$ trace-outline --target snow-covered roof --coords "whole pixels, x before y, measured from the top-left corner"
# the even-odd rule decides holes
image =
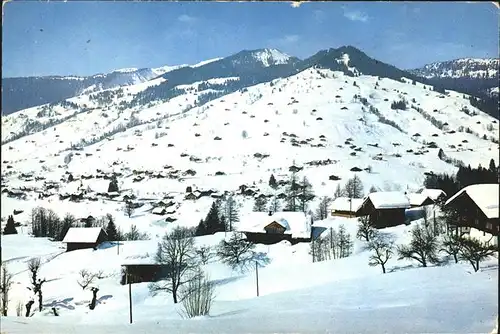
[[[103,228],[97,227],[93,227],[89,228],[85,227],[73,227],[68,230],[62,242],[65,243],[95,243],[97,240],[102,229]]]
[[[310,233],[310,216],[302,212],[277,212],[269,216],[269,213],[265,212],[252,212],[241,217],[238,227],[238,231],[243,232],[248,232],[265,233],[264,228],[271,223],[276,222],[285,228],[285,234],[290,234],[294,237],[308,237]]]
[[[427,199],[432,199],[427,195],[419,193],[409,193],[411,194],[407,194],[408,200],[409,198],[410,205],[415,206],[419,206],[423,204]]]
[[[393,208],[410,208],[410,203],[408,198],[404,193],[396,191],[389,192],[378,192],[370,193],[365,200],[365,203],[369,198],[372,203],[376,209]]]
[[[465,193],[470,197],[486,216],[486,217],[490,219],[495,218],[499,218],[499,194],[500,184],[474,184],[466,187],[462,189],[446,201],[445,205],[447,205],[453,201],[458,197]]]
[[[161,207],[157,207],[153,209],[152,212],[152,213],[157,214],[159,214],[165,211],[165,208]]]
[[[338,197],[331,203],[330,208],[331,210],[340,211],[349,211],[356,212],[363,202],[363,199],[353,198],[351,199],[347,197]],[[352,200],[352,204],[351,206],[350,200]]]
[[[431,189],[425,188],[420,191],[417,193],[428,196],[431,199],[435,201],[436,200],[441,196],[446,196],[446,194],[443,190],[439,189]]]

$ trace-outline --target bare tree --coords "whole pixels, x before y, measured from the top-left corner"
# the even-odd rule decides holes
[[[18,317],[22,316],[24,307],[23,303],[20,301],[19,300],[16,304],[16,316],[18,316]]]
[[[274,212],[278,212],[281,208],[280,202],[278,198],[275,196],[274,196],[271,201],[269,207],[269,211]]]
[[[77,280],[78,285],[84,290],[91,284],[92,284],[97,277],[97,274],[89,271],[85,269],[83,269],[79,271],[79,276]]]
[[[369,266],[375,266],[380,265],[384,274],[387,272],[385,266],[389,259],[392,257],[393,253],[394,242],[388,235],[376,232],[368,243],[366,248],[374,253],[369,257]]]
[[[208,315],[210,311],[214,298],[215,287],[204,274],[199,271],[193,275],[193,279],[189,280],[187,285],[181,289],[182,303],[182,312],[185,317],[190,318],[198,316]]]
[[[375,228],[371,222],[368,216],[363,216],[358,218],[358,222],[359,222],[356,236],[359,240],[363,240],[367,242],[369,242],[374,235],[375,235],[377,230]]]
[[[171,233],[167,233],[163,236],[162,240],[158,245],[156,257],[156,262],[168,266],[169,273],[166,280],[152,283],[149,286],[150,291],[154,294],[160,291],[166,291],[172,293],[174,303],[178,303],[178,293],[180,287],[188,283],[194,278],[192,274],[198,267],[195,251],[193,233],[192,229],[181,227],[176,227]]]
[[[329,206],[332,201],[332,199],[331,198],[327,196],[323,196],[320,201],[319,206],[316,212],[316,219],[321,220],[328,218]]]
[[[346,194],[345,190],[341,188],[340,183],[338,184],[337,185],[336,189],[334,193],[334,198],[337,198],[346,196]]]
[[[7,316],[8,310],[9,296],[9,292],[11,288],[12,283],[12,276],[13,275],[8,272],[7,267],[5,263],[3,263],[2,266],[0,274],[1,274],[0,281],[0,301],[1,313],[3,316]]]
[[[33,292],[36,296],[38,293],[39,311],[43,310],[42,309],[43,303],[42,286],[46,281],[46,279],[39,279],[38,276],[41,266],[41,262],[40,258],[33,258],[29,260],[28,265],[28,271],[30,272],[31,280],[32,287],[27,289],[34,291]]]
[[[464,260],[469,262],[472,266],[475,272],[479,271],[480,266],[480,262],[495,254],[498,250],[498,248],[492,245],[486,243],[474,238],[462,238],[461,241],[462,246],[460,252],[460,258]]]
[[[222,262],[228,265],[233,269],[239,268],[242,270],[246,269],[246,267],[254,258],[255,253],[253,251],[255,245],[248,241],[237,236],[237,234],[233,234],[228,241],[224,240],[221,241],[217,248],[217,256],[219,256]]]
[[[232,195],[227,198],[227,199],[224,203],[224,216],[226,219],[226,221],[229,225],[229,231],[232,231],[233,227],[233,223],[239,221],[239,214],[237,204]]]
[[[348,180],[345,186],[345,192],[347,197],[352,198],[362,198],[364,194],[363,186],[362,182],[359,177],[356,174],[354,177]]]
[[[423,226],[417,225],[410,231],[412,238],[409,245],[403,245],[396,247],[399,255],[399,259],[412,259],[417,261],[422,264],[423,267],[427,267],[427,263],[438,263],[439,261],[437,256],[438,248],[438,244],[437,237],[433,233]]]
[[[130,218],[133,214],[135,210],[132,201],[128,200],[127,200],[124,205],[123,210],[126,215]]]
[[[307,204],[314,199],[315,195],[311,184],[308,180],[307,177],[304,176],[301,183],[299,185],[299,192],[297,195],[298,204],[300,211],[305,212],[307,211]]]
[[[98,288],[94,287],[91,288],[91,289],[93,296],[90,304],[89,305],[90,310],[93,310],[95,308],[97,299],[97,293],[99,290]]]
[[[142,233],[139,231],[136,225],[132,224],[130,228],[129,232],[125,233],[124,238],[124,239],[129,241],[144,240],[149,240],[149,236],[146,232]]]
[[[35,302],[33,301],[35,300],[30,299],[25,306],[26,310],[26,312],[25,316],[28,317],[32,315],[31,312],[31,308]]]
[[[337,241],[338,249],[338,254],[339,258],[342,258],[350,256],[352,252],[353,244],[350,234],[346,231],[345,227],[342,223],[339,227],[338,234],[338,243]]]
[[[200,247],[195,249],[195,252],[201,263],[201,264],[205,265],[206,264],[212,259],[214,255],[211,248],[208,246],[202,246]]]
[[[324,238],[318,237],[319,238],[312,239],[311,242],[310,246],[311,248],[309,252],[313,257],[313,262],[319,262],[332,259],[331,258],[331,251],[329,247],[328,238]]]
[[[293,212],[298,211],[299,207],[297,199],[299,195],[299,192],[301,188],[301,185],[299,184],[296,169],[292,169],[290,179],[289,181],[288,194],[286,201],[286,209],[287,211],[291,211]],[[293,164],[295,167],[295,160]]]
[[[456,264],[457,262],[458,264],[458,256],[462,247],[462,238],[456,235],[446,235],[443,240],[442,244],[442,248],[439,250],[446,253],[454,258]]]

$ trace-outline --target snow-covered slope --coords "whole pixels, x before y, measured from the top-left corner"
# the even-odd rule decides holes
[[[291,245],[286,242],[270,246],[259,245],[256,250],[265,253],[271,262],[259,268],[259,297],[256,296],[256,284],[254,270],[244,273],[231,270],[215,259],[202,267],[216,285],[216,298],[210,316],[186,320],[179,314],[180,306],[172,303],[171,296],[165,293],[151,297],[146,283],[132,285],[133,324],[129,324],[128,286],[120,284],[120,265],[135,259],[148,257],[155,252],[157,239],[146,241],[123,242],[118,256],[116,246],[106,245],[96,250],[82,250],[66,253],[54,252],[55,244],[43,239],[32,240],[22,235],[3,237],[4,258],[13,276],[14,285],[10,294],[12,306],[8,317],[2,319],[2,329],[10,333],[82,333],[90,331],[94,333],[116,332],[131,333],[143,332],[210,333],[283,333],[287,332],[312,333],[328,331],[346,333],[432,333],[436,332],[459,333],[487,333],[494,327],[498,301],[498,264],[494,258],[482,263],[482,269],[474,274],[468,264],[450,264],[419,269],[413,262],[391,259],[387,265],[388,273],[382,275],[380,268],[368,266],[369,252],[363,250],[363,242],[355,241],[353,255],[345,258],[312,263],[308,244]],[[43,287],[45,310],[29,318],[15,318],[13,305],[30,297],[25,262],[32,256],[41,256],[43,264],[40,275],[48,280]],[[91,312],[87,306],[91,293],[77,286],[77,276],[80,269],[101,272],[101,277],[93,285],[99,288],[96,308]],[[351,235],[355,234],[356,225],[354,219],[336,218],[316,222],[319,227],[338,227],[343,223]],[[397,244],[407,244],[409,227],[401,226],[384,230],[395,238]],[[196,238],[196,245],[214,246],[225,237],[223,232],[214,235]],[[58,309],[58,317],[53,316],[51,307]]]
[[[273,194],[266,182],[272,173],[279,179],[288,178],[288,168],[294,163],[304,167],[300,174],[309,178],[318,196],[332,194],[338,184],[342,185],[356,173],[367,189],[372,185],[381,189],[420,188],[426,172],[456,172],[458,163],[487,166],[491,158],[498,164],[498,124],[496,120],[471,106],[461,93],[449,92],[445,95],[433,91],[419,83],[403,82],[362,75],[353,77],[327,70],[309,69],[291,77],[275,80],[232,93],[203,104],[196,102],[205,95],[213,93],[216,86],[239,80],[235,78],[216,79],[177,87],[181,94],[164,101],[152,101],[145,107],[128,107],[127,103],[146,89],[162,82],[162,78],[138,85],[107,91],[103,104],[88,95],[74,97],[67,105],[48,108],[33,108],[5,117],[2,126],[2,140],[8,139],[26,130],[27,124],[33,129],[46,128],[2,145],[2,185],[10,189],[26,188],[28,199],[21,202],[2,194],[2,217],[20,206],[26,207],[26,214],[36,205],[52,207],[59,215],[72,210],[83,217],[94,211],[98,215],[116,211],[121,216],[122,202],[103,199],[107,205],[104,209],[100,202],[77,202],[59,201],[57,194],[73,193],[85,188],[89,197],[107,191],[109,180],[102,176],[114,172],[119,173],[119,189],[129,189],[139,197],[161,200],[166,193],[172,193],[178,206],[172,216],[181,224],[192,226],[205,216],[213,198],[205,197],[195,201],[184,199],[187,185],[201,190],[236,191],[241,184],[255,184],[258,193]],[[160,229],[166,225],[145,206],[137,212],[143,212],[144,224]],[[51,197],[39,200],[37,191],[45,192],[44,181],[56,180],[62,187]],[[391,104],[402,99],[407,101],[407,110],[391,110]],[[122,216],[118,221],[127,230],[133,220]],[[253,197],[241,197],[242,205],[252,206]],[[440,148],[450,162],[442,161],[438,155]],[[66,183],[67,174],[72,174],[74,181]],[[337,181],[329,180],[331,174],[340,177]]]

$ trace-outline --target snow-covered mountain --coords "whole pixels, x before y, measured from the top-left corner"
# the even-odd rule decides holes
[[[411,70],[411,72],[422,77],[431,78],[466,78],[489,79],[494,79],[498,78],[499,64],[499,59],[466,58],[465,58],[448,61],[431,63],[426,65],[421,68]]]
[[[194,68],[201,66],[217,59],[197,63],[193,65],[186,64],[171,66],[165,66],[154,68],[128,68],[118,69],[108,73],[102,73],[89,76],[56,76],[34,77],[2,78],[2,113],[6,115],[19,110],[43,104],[57,102],[78,95],[91,93],[109,89],[127,86],[142,83],[153,79],[171,71],[190,66]]]
[[[438,62],[426,65],[418,69],[409,70],[412,74],[427,78],[433,84],[438,85],[474,96],[473,104],[490,115],[498,119],[500,119],[498,90],[499,84],[499,59],[464,58],[455,60],[442,62]]]

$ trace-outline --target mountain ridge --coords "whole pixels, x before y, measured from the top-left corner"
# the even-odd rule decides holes
[[[331,48],[319,51],[308,58],[302,59],[288,55],[275,48],[265,48],[250,50],[243,50],[229,56],[207,60],[194,65],[178,65],[153,68],[132,68],[118,69],[108,73],[100,73],[88,77],[66,76],[3,78],[2,103],[2,111],[4,115],[24,109],[48,103],[55,103],[82,94],[95,93],[112,88],[124,87],[160,78],[167,80],[155,88],[150,89],[149,94],[164,96],[165,90],[170,91],[177,85],[188,84],[195,82],[224,77],[240,77],[234,87],[233,91],[266,81],[270,81],[280,77],[287,77],[311,67],[325,68],[335,71],[339,70],[348,75],[364,74],[400,80],[404,77],[411,80],[421,82],[433,86],[441,92],[446,88],[464,92],[464,88],[455,82],[447,80],[436,80],[417,75],[415,71],[406,71],[370,57],[362,51],[351,45],[335,48]],[[465,90],[473,96],[477,90]],[[486,83],[487,88],[491,89],[491,83]]]

